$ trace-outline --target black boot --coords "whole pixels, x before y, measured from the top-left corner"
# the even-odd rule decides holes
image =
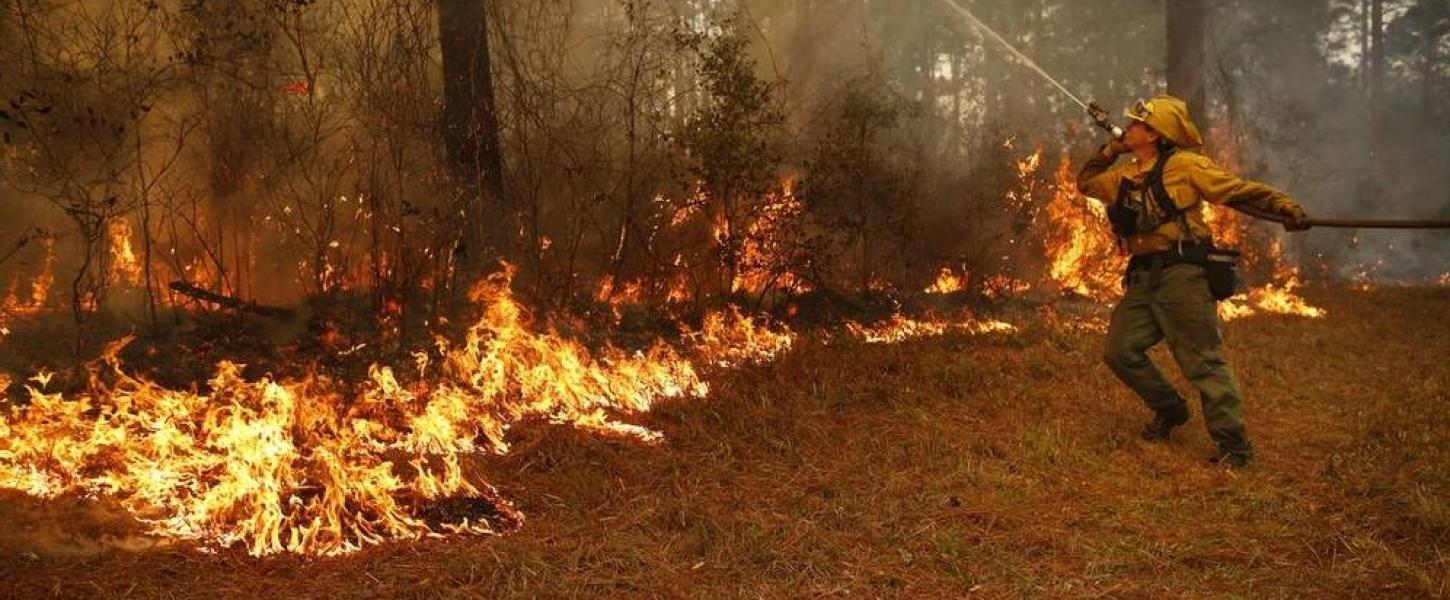
[[[1180,406],[1174,409],[1157,412],[1153,420],[1145,425],[1141,433],[1143,439],[1149,441],[1162,441],[1167,440],[1173,429],[1187,422],[1189,417],[1189,412],[1186,407]]]

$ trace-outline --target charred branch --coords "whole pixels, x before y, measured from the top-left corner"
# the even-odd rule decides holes
[[[181,281],[174,281],[167,287],[175,292],[194,299],[214,304],[243,313],[247,313],[277,319],[290,319],[296,316],[296,312],[289,309],[258,304],[254,301],[250,301],[209,291]]]

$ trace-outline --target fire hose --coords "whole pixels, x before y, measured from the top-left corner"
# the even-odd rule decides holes
[[[1300,220],[1300,224],[1310,227],[1345,228],[1398,229],[1450,229],[1450,220],[1422,219],[1378,219],[1356,218],[1311,218]],[[1251,207],[1229,204],[1228,206],[1237,211],[1256,218],[1284,224],[1287,219],[1283,216],[1264,212]]]
[[[1115,138],[1121,139],[1124,131],[1109,120],[1108,113],[1094,102],[1084,101],[1072,92],[1029,57],[955,0],[940,0],[945,5],[951,9],[985,36],[994,39],[1023,64],[1048,82],[1061,93],[1084,110],[1098,127],[1102,128]],[[1378,219],[1356,218],[1307,218],[1299,223],[1311,227],[1399,229],[1450,229],[1450,220],[1438,219]],[[1229,203],[1228,207],[1250,216],[1283,224],[1288,219],[1284,216],[1268,213],[1246,206]]]

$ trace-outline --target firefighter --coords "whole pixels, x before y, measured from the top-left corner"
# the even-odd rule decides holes
[[[1110,202],[1109,214],[1123,247],[1132,255],[1125,278],[1126,292],[1112,314],[1103,357],[1114,374],[1138,395],[1155,414],[1141,434],[1148,441],[1166,441],[1173,429],[1187,422],[1190,412],[1184,399],[1146,355],[1147,350],[1165,339],[1184,377],[1199,391],[1205,424],[1218,449],[1209,462],[1243,468],[1253,459],[1254,451],[1246,431],[1240,389],[1222,353],[1222,332],[1215,301],[1228,294],[1210,292],[1210,264],[1205,257],[1212,250],[1212,235],[1204,216],[1204,203],[1245,205],[1284,218],[1285,229],[1300,230],[1308,216],[1299,204],[1274,187],[1238,178],[1205,156],[1189,151],[1203,143],[1184,101],[1167,95],[1136,103],[1125,112],[1131,121],[1122,138],[1112,140],[1087,161],[1077,179],[1084,195]],[[1131,160],[1118,162],[1120,154],[1132,154]]]

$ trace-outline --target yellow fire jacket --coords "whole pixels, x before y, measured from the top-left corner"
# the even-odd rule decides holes
[[[1302,207],[1283,192],[1268,185],[1240,178],[1219,166],[1206,156],[1185,150],[1177,150],[1170,158],[1163,171],[1163,184],[1176,206],[1185,211],[1186,220],[1192,235],[1185,233],[1179,220],[1169,220],[1151,232],[1131,236],[1126,242],[1128,251],[1135,255],[1169,250],[1180,242],[1189,243],[1196,239],[1202,243],[1212,242],[1212,233],[1205,219],[1204,202],[1222,205],[1241,203],[1268,213],[1303,219],[1306,215]],[[1101,149],[1083,167],[1078,177],[1079,190],[1086,195],[1107,203],[1114,202],[1124,177],[1140,183],[1152,168],[1152,162],[1140,163],[1136,158],[1116,165],[1117,157],[1105,157]],[[1157,206],[1150,203],[1150,207],[1160,218],[1164,217]]]

